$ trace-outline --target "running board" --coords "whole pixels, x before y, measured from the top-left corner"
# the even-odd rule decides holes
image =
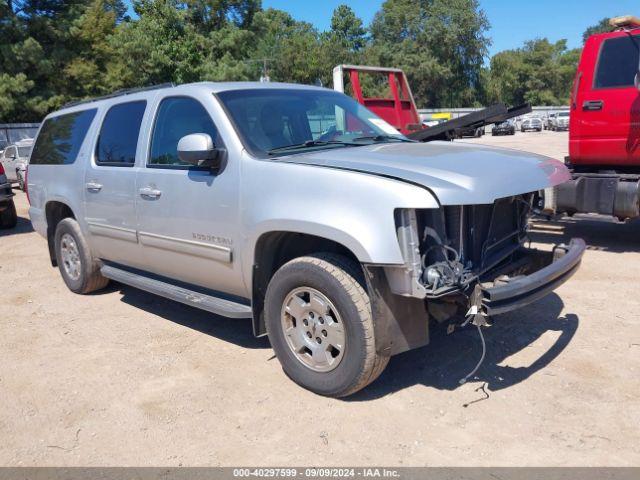
[[[106,265],[101,268],[101,274],[105,277],[130,286],[179,302],[222,316],[234,318],[251,318],[253,314],[250,306],[197,292],[161,281],[120,269],[109,265]]]

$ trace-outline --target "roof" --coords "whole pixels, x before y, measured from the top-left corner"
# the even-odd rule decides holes
[[[101,97],[77,101],[66,104],[59,110],[66,110],[81,105],[85,105],[109,100],[126,96],[166,90],[173,90],[176,94],[188,92],[189,90],[205,88],[215,93],[226,91],[237,90],[272,89],[321,90],[328,90],[322,87],[289,83],[269,82],[199,82],[195,83],[176,85],[170,83],[153,86],[121,90],[112,93]]]

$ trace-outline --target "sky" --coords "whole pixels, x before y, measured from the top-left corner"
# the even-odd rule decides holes
[[[640,3],[635,0],[480,0],[480,5],[492,26],[487,35],[493,40],[488,52],[492,55],[503,50],[521,47],[526,40],[545,37],[552,41],[567,39],[569,48],[581,47],[582,43],[582,34],[587,27],[597,23],[601,18],[630,14],[640,17]],[[296,19],[310,22],[321,30],[329,29],[332,12],[339,4],[348,4],[368,26],[375,13],[382,6],[383,0],[263,0],[263,8],[271,7],[287,11]]]
[[[480,0],[480,6],[484,11],[491,25],[488,35],[493,41],[489,49],[491,55],[503,50],[521,47],[525,41],[538,37],[547,37],[552,42],[563,38],[567,39],[569,48],[580,47],[582,43],[582,34],[587,27],[596,23],[602,18],[630,14],[640,16],[640,2],[635,0]],[[333,8],[344,3],[348,4],[364,22],[368,25],[376,11],[380,9],[383,0],[263,0],[263,8],[273,7],[287,11],[297,19],[312,23],[321,30],[329,29]]]

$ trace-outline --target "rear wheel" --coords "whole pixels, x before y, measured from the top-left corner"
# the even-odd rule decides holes
[[[58,223],[55,234],[55,249],[57,262],[64,281],[68,288],[75,293],[84,294],[103,288],[108,284],[109,280],[101,275],[98,262],[92,258],[89,248],[76,220],[72,218],[65,218]]]
[[[363,388],[377,378],[387,365],[389,358],[376,353],[372,313],[369,297],[363,285],[362,272],[358,264],[342,256],[324,253],[297,258],[282,266],[274,275],[268,286],[265,302],[265,322],[271,344],[286,374],[294,381],[303,387],[321,395],[340,397],[349,395]]]
[[[13,228],[17,225],[17,213],[13,199],[10,199],[7,204],[4,205],[4,209],[0,213],[0,228],[4,229],[8,229]]]
[[[25,190],[25,185],[22,173],[19,171],[16,173],[19,186],[19,189],[24,192]]]

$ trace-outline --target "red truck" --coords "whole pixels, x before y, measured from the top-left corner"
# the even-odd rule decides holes
[[[640,19],[629,16],[610,19],[613,31],[593,35],[586,41],[574,80],[570,103],[571,113],[569,127],[569,155],[565,162],[572,172],[573,179],[555,189],[555,195],[547,196],[544,207],[558,212],[577,213],[596,213],[610,215],[622,220],[640,217]]]

